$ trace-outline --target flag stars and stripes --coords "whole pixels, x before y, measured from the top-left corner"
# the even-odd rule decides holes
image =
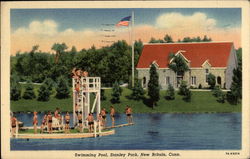
[[[127,16],[129,17],[125,17],[119,21],[116,25],[117,27],[122,26],[129,26],[129,21],[130,23],[131,16]]]

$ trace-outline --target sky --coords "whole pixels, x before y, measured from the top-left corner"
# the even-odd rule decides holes
[[[116,27],[115,24],[125,17],[130,16],[132,11],[134,11],[135,18],[133,32],[134,32],[133,39],[136,40],[140,39],[146,44],[152,36],[157,39],[162,39],[167,34],[171,35],[174,41],[181,39],[187,36],[194,37],[207,35],[213,39],[213,41],[233,41],[236,48],[241,46],[241,8],[163,8],[111,9],[88,9],[11,9],[11,54],[13,55],[20,51],[30,51],[33,46],[38,44],[41,51],[52,52],[51,48],[54,43],[60,43],[65,42],[69,49],[74,45],[78,50],[87,49],[94,45],[98,48],[104,46],[111,44],[110,42],[125,39],[129,44],[131,41],[130,33],[131,27]],[[113,30],[111,31],[105,31],[103,30]]]

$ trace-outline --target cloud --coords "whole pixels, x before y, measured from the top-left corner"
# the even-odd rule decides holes
[[[33,46],[38,44],[40,46],[39,49],[46,52],[52,52],[51,47],[54,43],[60,43],[65,42],[70,50],[72,46],[76,46],[78,50],[90,48],[94,44],[97,48],[103,46],[112,44],[110,43],[101,42],[107,40],[113,41],[122,40],[126,40],[129,44],[131,41],[130,32],[128,27],[115,28],[115,32],[109,33],[116,36],[112,38],[107,38],[103,37],[103,31],[97,30],[90,28],[83,28],[79,30],[75,30],[72,28],[68,28],[62,31],[59,31],[59,26],[57,22],[53,20],[45,20],[43,21],[33,21],[26,27],[22,27],[12,32],[11,37],[11,54],[13,55],[19,50],[22,52],[31,50]],[[134,28],[134,36],[135,40],[141,39],[145,44],[149,41],[151,37],[158,39],[162,39],[167,34],[171,35],[174,41],[177,41],[178,39],[182,39],[187,36],[191,37],[195,37],[199,36],[203,37],[205,35],[212,38],[213,41],[233,41],[237,49],[241,44],[241,28],[226,27],[228,28],[220,28],[216,26],[216,20],[209,18],[203,13],[197,12],[189,16],[185,16],[179,13],[174,12],[170,13],[163,14],[157,18],[155,25],[136,25]]]
[[[173,29],[188,30],[193,28],[201,30],[208,30],[213,29],[216,25],[216,20],[211,18],[208,18],[206,14],[205,13],[197,12],[191,15],[184,15],[180,13],[176,12],[171,12],[173,13],[166,13],[159,16],[156,20],[156,27],[164,29]]]
[[[28,28],[22,27],[17,29],[14,33],[15,34],[32,34],[37,35],[52,36],[56,34],[57,34],[58,25],[55,21],[51,20],[46,20],[42,21],[33,21],[29,24]]]

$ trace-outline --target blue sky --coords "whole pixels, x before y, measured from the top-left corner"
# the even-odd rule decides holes
[[[131,15],[132,9],[135,14],[135,25],[134,30],[135,36],[135,40],[141,39],[145,44],[149,41],[151,37],[162,39],[166,34],[172,35],[174,42],[187,36],[194,37],[206,35],[214,40],[212,41],[234,41],[236,48],[241,46],[241,8],[135,8],[103,9],[85,8],[81,9],[11,9],[11,41],[13,45],[11,45],[11,53],[14,54],[18,51],[29,51],[32,46],[38,44],[41,50],[49,52],[53,44],[64,42],[70,47],[75,46],[79,49],[87,49],[94,45],[98,47],[109,45],[111,43],[103,43],[105,33],[100,29],[106,29],[106,27],[101,24],[115,24],[124,17]],[[116,35],[108,40],[114,41],[121,40],[125,40],[129,43],[129,38],[128,29],[125,27],[118,28],[114,26],[109,27],[115,30],[112,34]]]
[[[217,26],[220,27],[230,26],[233,27],[240,27],[241,23],[241,8],[166,8],[168,9],[160,8],[148,9],[140,8],[136,9],[11,9],[11,29],[14,30],[20,27],[27,26],[31,21],[36,20],[40,20],[51,19],[57,21],[59,24],[59,30],[63,30],[67,28],[72,28],[78,30],[84,28],[100,28],[102,23],[109,23],[113,24],[120,20],[123,17],[130,15],[132,10],[134,10],[135,14],[135,25],[142,24],[147,24],[154,25],[157,17],[164,13],[177,12],[181,13],[184,15],[191,15],[196,12],[200,12],[205,13],[209,18],[213,18],[217,20]]]

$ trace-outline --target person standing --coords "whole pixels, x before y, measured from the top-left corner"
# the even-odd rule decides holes
[[[104,107],[101,111],[102,118],[103,124],[102,122],[103,127],[106,127],[106,109]]]
[[[70,122],[70,116],[68,111],[65,116],[65,133],[70,133],[70,124],[69,126]]]
[[[37,113],[38,112],[34,111],[33,122],[34,132],[36,135],[37,131],[37,126],[38,122]]]
[[[11,133],[11,134],[13,138],[16,133],[17,120],[14,114],[13,114],[11,118],[11,128],[12,126]]]
[[[115,110],[113,106],[110,106],[110,115],[112,122],[112,126],[116,125],[115,124]]]
[[[78,118],[79,130],[81,132],[83,132],[83,128],[82,121],[83,123],[82,118],[82,113],[81,110],[78,114]]]
[[[132,124],[132,108],[128,106],[126,106],[126,110],[125,110],[127,118],[127,122],[130,124]]]
[[[48,132],[51,133],[52,133],[52,115],[50,111],[49,111],[47,116],[48,126]]]
[[[47,114],[45,113],[42,121],[41,128],[41,133],[43,133],[43,131],[47,123]]]
[[[88,121],[89,128],[89,132],[92,132],[94,129],[94,118],[92,113],[89,113],[89,114],[86,120]]]

